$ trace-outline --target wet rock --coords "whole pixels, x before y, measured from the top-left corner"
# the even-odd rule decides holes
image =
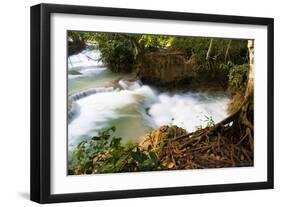
[[[139,144],[139,145],[143,150],[156,149],[166,142],[167,141],[181,135],[187,134],[187,132],[185,129],[178,127],[175,125],[171,126],[165,125],[159,128],[148,133],[139,139],[141,140]]]
[[[74,70],[70,70],[69,69],[68,74],[73,75],[81,75],[83,73],[78,72],[80,71]]]

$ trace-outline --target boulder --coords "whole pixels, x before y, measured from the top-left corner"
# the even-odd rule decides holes
[[[139,144],[139,145],[143,150],[147,151],[150,149],[154,149],[154,150],[161,146],[161,143],[164,143],[163,144],[170,139],[186,134],[187,134],[187,131],[185,129],[178,127],[175,125],[171,126],[165,125],[159,128],[148,133],[139,139],[141,140]]]

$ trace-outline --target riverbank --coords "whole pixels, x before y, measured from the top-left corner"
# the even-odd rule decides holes
[[[116,138],[114,134],[117,128],[113,127],[104,131],[90,140],[80,143],[75,152],[76,159],[69,163],[68,174],[73,175],[100,173],[132,172],[158,170],[175,170],[238,167],[248,167],[253,166],[254,159],[253,146],[253,138],[246,139],[243,135],[244,128],[237,119],[241,112],[242,108],[217,124],[210,122],[208,126],[189,133],[184,129],[175,125],[165,125],[148,133],[141,137],[141,141],[135,144],[131,143],[121,144],[121,138]]]

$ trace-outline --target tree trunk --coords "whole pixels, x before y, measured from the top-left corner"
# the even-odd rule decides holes
[[[141,52],[141,49],[136,39],[132,38],[130,38],[131,43],[134,49],[134,58],[136,61]]]
[[[253,80],[254,72],[254,40],[248,40],[248,44],[249,58],[249,65],[248,80],[246,89],[245,94],[245,99],[249,99],[249,98],[253,97],[254,85],[254,78]]]
[[[225,63],[228,63],[226,62],[228,57],[228,56],[231,44],[232,40],[229,40],[226,51],[225,56]]]
[[[136,64],[135,65],[135,71],[136,73],[135,74],[137,78],[140,72],[140,70],[139,63],[142,62],[143,56],[144,51],[141,45],[139,44],[138,39],[140,37],[136,36],[138,37],[135,36],[130,35],[126,36],[128,37],[130,41],[133,48],[134,58],[134,60]]]
[[[253,128],[254,104],[254,78],[253,79],[254,73],[254,41],[252,40],[248,40],[249,61],[249,65],[248,78],[247,84],[244,96],[244,103],[242,106],[240,116],[240,120],[242,124],[246,126],[246,134],[248,134],[249,138],[249,142],[253,142],[253,134],[254,126]],[[253,148],[253,143],[252,146]]]
[[[210,41],[208,50],[206,56],[206,57],[207,62],[210,58],[210,55],[212,51],[213,43],[213,38],[211,38]]]

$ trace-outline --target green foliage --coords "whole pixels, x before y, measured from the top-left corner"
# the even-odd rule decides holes
[[[211,127],[215,125],[215,123],[212,116],[208,117],[209,116],[204,115],[204,119],[199,119],[205,123],[206,124],[204,124],[197,126],[196,127],[197,130],[199,130],[203,129],[207,127]]]
[[[175,37],[175,38],[172,45],[173,48],[177,48],[182,50],[186,52],[189,57],[193,56],[199,64],[205,62],[206,53],[207,53],[210,39],[209,38],[197,37]]]
[[[242,65],[234,65],[230,68],[229,75],[229,82],[231,85],[232,86],[240,90],[242,90],[246,85],[248,72],[249,66],[248,64],[244,64]]]
[[[151,49],[168,48],[172,48],[184,51],[189,57],[194,56],[198,64],[202,65],[206,64],[206,55],[210,45],[211,38],[205,37],[188,37],[178,36],[156,35],[151,35],[145,34],[141,35],[137,34],[105,33],[69,31],[67,36],[74,41],[91,42],[96,42],[102,54],[102,58],[104,62],[116,68],[131,68],[134,58],[134,46],[131,40],[134,39],[138,43],[140,48]],[[210,55],[210,62],[220,64],[230,61],[238,65],[244,64],[247,60],[247,40],[242,40],[213,38],[213,43]]]
[[[228,54],[226,57],[226,53],[228,46],[230,40],[225,39],[213,38],[213,44],[210,56],[211,58],[210,62],[217,63],[225,63],[225,61],[231,61],[236,64],[244,64],[247,60],[247,40],[232,40],[228,50]],[[203,37],[175,37],[172,44],[172,47],[184,50],[189,56],[194,56],[198,64],[206,64],[206,56],[209,46],[211,38]]]
[[[80,52],[86,46],[86,42],[89,42],[97,44],[98,48],[101,53],[101,58],[104,63],[113,71],[118,72],[126,72],[130,71],[133,67],[134,61],[133,48],[129,38],[128,39],[129,35],[113,33],[106,33],[84,32],[80,32],[72,31],[68,33],[68,50],[70,55]]]
[[[238,40],[233,39],[235,40],[232,40],[229,51],[229,55],[228,56],[227,61],[231,61],[233,64],[240,65],[244,64],[248,62],[248,47],[247,49],[248,40],[242,40],[236,39]]]
[[[211,115],[210,117],[209,117],[205,115],[205,120],[204,121],[206,125],[206,127],[211,127],[215,125],[215,123]]]
[[[158,35],[149,35],[145,34],[147,35],[141,35],[138,41],[138,43],[142,45],[145,48],[150,48],[148,49],[157,48],[165,48],[170,47],[174,40],[174,37],[170,36]]]
[[[103,173],[126,172],[143,171],[158,170],[162,168],[162,165],[159,163],[157,155],[154,151],[144,152],[135,144],[129,142],[125,144],[121,143],[122,138],[113,136],[112,133],[116,130],[114,126],[101,132],[96,136],[92,137],[92,139],[83,141],[78,144],[75,150],[74,154],[74,158],[70,164],[69,162],[69,174],[82,174]]]
[[[129,72],[135,68],[138,68],[138,64],[141,64],[142,58],[137,58],[140,54],[161,49],[163,51],[169,48],[167,51],[182,51],[186,54],[183,58],[193,58],[197,66],[195,82],[210,82],[214,81],[222,85],[230,85],[241,91],[245,85],[245,76],[247,71],[245,65],[248,61],[247,44],[247,40],[214,38],[204,37],[194,37],[172,36],[163,35],[133,34],[109,33],[83,32],[76,32],[72,31],[68,33],[68,37],[73,41],[68,44],[69,54],[81,50],[81,48],[85,47],[85,42],[92,42],[96,44],[101,54],[102,61],[114,72]],[[208,58],[206,58],[208,52]]]
[[[68,55],[72,55],[78,53],[85,48],[86,44],[85,42],[84,33],[82,32],[69,31],[68,34]]]
[[[179,48],[185,51],[188,56],[194,58],[200,70],[196,71],[199,82],[204,82],[208,81],[209,82],[214,81],[222,85],[228,85],[235,86],[235,89],[242,90],[246,83],[244,77],[247,72],[244,67],[238,67],[238,65],[243,65],[248,61],[247,54],[247,40],[234,40],[214,38],[213,41],[208,60],[206,59],[206,55],[208,51],[210,46],[211,38],[197,37],[177,37],[174,41],[172,47]]]
[[[92,40],[94,40],[93,35],[93,33],[89,32],[85,32],[73,31],[69,31],[68,34],[68,38],[69,38],[73,41],[78,40],[78,39],[85,42],[88,41],[88,42]]]
[[[98,44],[98,49],[100,50],[101,54],[102,61],[113,71],[118,72],[124,72],[132,70],[134,62],[134,58],[133,47],[128,36],[122,34],[112,33],[94,33],[94,37],[93,37]]]

